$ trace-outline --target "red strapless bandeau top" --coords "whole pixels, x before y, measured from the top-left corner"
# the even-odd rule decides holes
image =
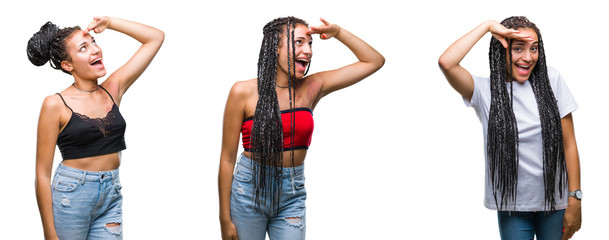
[[[281,111],[281,116],[283,128],[283,145],[284,151],[290,150],[292,146],[291,129],[291,118],[290,113],[295,112],[294,149],[307,149],[310,145],[314,127],[314,123],[311,109],[307,108],[295,108]],[[244,151],[251,151],[251,135],[253,123],[253,117],[249,117],[243,121],[241,132]]]

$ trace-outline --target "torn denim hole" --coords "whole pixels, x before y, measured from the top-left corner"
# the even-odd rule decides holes
[[[120,223],[107,223],[105,226],[106,231],[110,234],[114,235],[115,236],[120,236],[122,232],[122,224]]]
[[[61,201],[61,205],[64,207],[71,207],[70,203],[71,203],[70,199],[67,197],[63,197]]]
[[[245,194],[245,189],[242,187],[238,187],[237,190],[240,194]]]
[[[304,226],[303,221],[301,217],[287,217],[289,218],[284,218],[285,222],[290,226],[295,227],[299,229],[303,229]]]

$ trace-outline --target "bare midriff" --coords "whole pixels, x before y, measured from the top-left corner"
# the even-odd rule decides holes
[[[294,150],[294,166],[299,166],[303,164],[306,156],[307,150],[305,149],[298,149]],[[285,167],[292,167],[291,160],[291,151],[283,151],[283,162],[282,166]],[[245,151],[244,154],[246,157],[252,159],[252,153],[250,152]]]
[[[69,167],[89,171],[108,171],[116,169],[120,166],[120,159],[118,151],[117,153],[113,153],[102,155],[90,157],[75,159],[71,159],[62,161],[62,164]]]

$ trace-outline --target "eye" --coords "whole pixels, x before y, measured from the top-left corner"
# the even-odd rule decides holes
[[[532,47],[531,50],[533,52],[537,52],[538,51],[538,47]]]
[[[522,48],[520,47],[514,47],[513,50],[515,52],[521,52],[522,50]]]
[[[82,52],[86,51],[86,47],[85,46],[81,46],[79,50],[81,52]]]

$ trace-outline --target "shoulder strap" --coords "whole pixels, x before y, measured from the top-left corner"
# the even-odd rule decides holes
[[[60,93],[56,93],[59,97],[60,95],[60,97],[63,102],[65,106],[71,110],[72,113],[74,111],[70,108],[72,107],[69,107]]]
[[[113,102],[115,104],[116,104],[114,100],[107,90],[100,85],[98,86],[105,91],[109,96]]]

